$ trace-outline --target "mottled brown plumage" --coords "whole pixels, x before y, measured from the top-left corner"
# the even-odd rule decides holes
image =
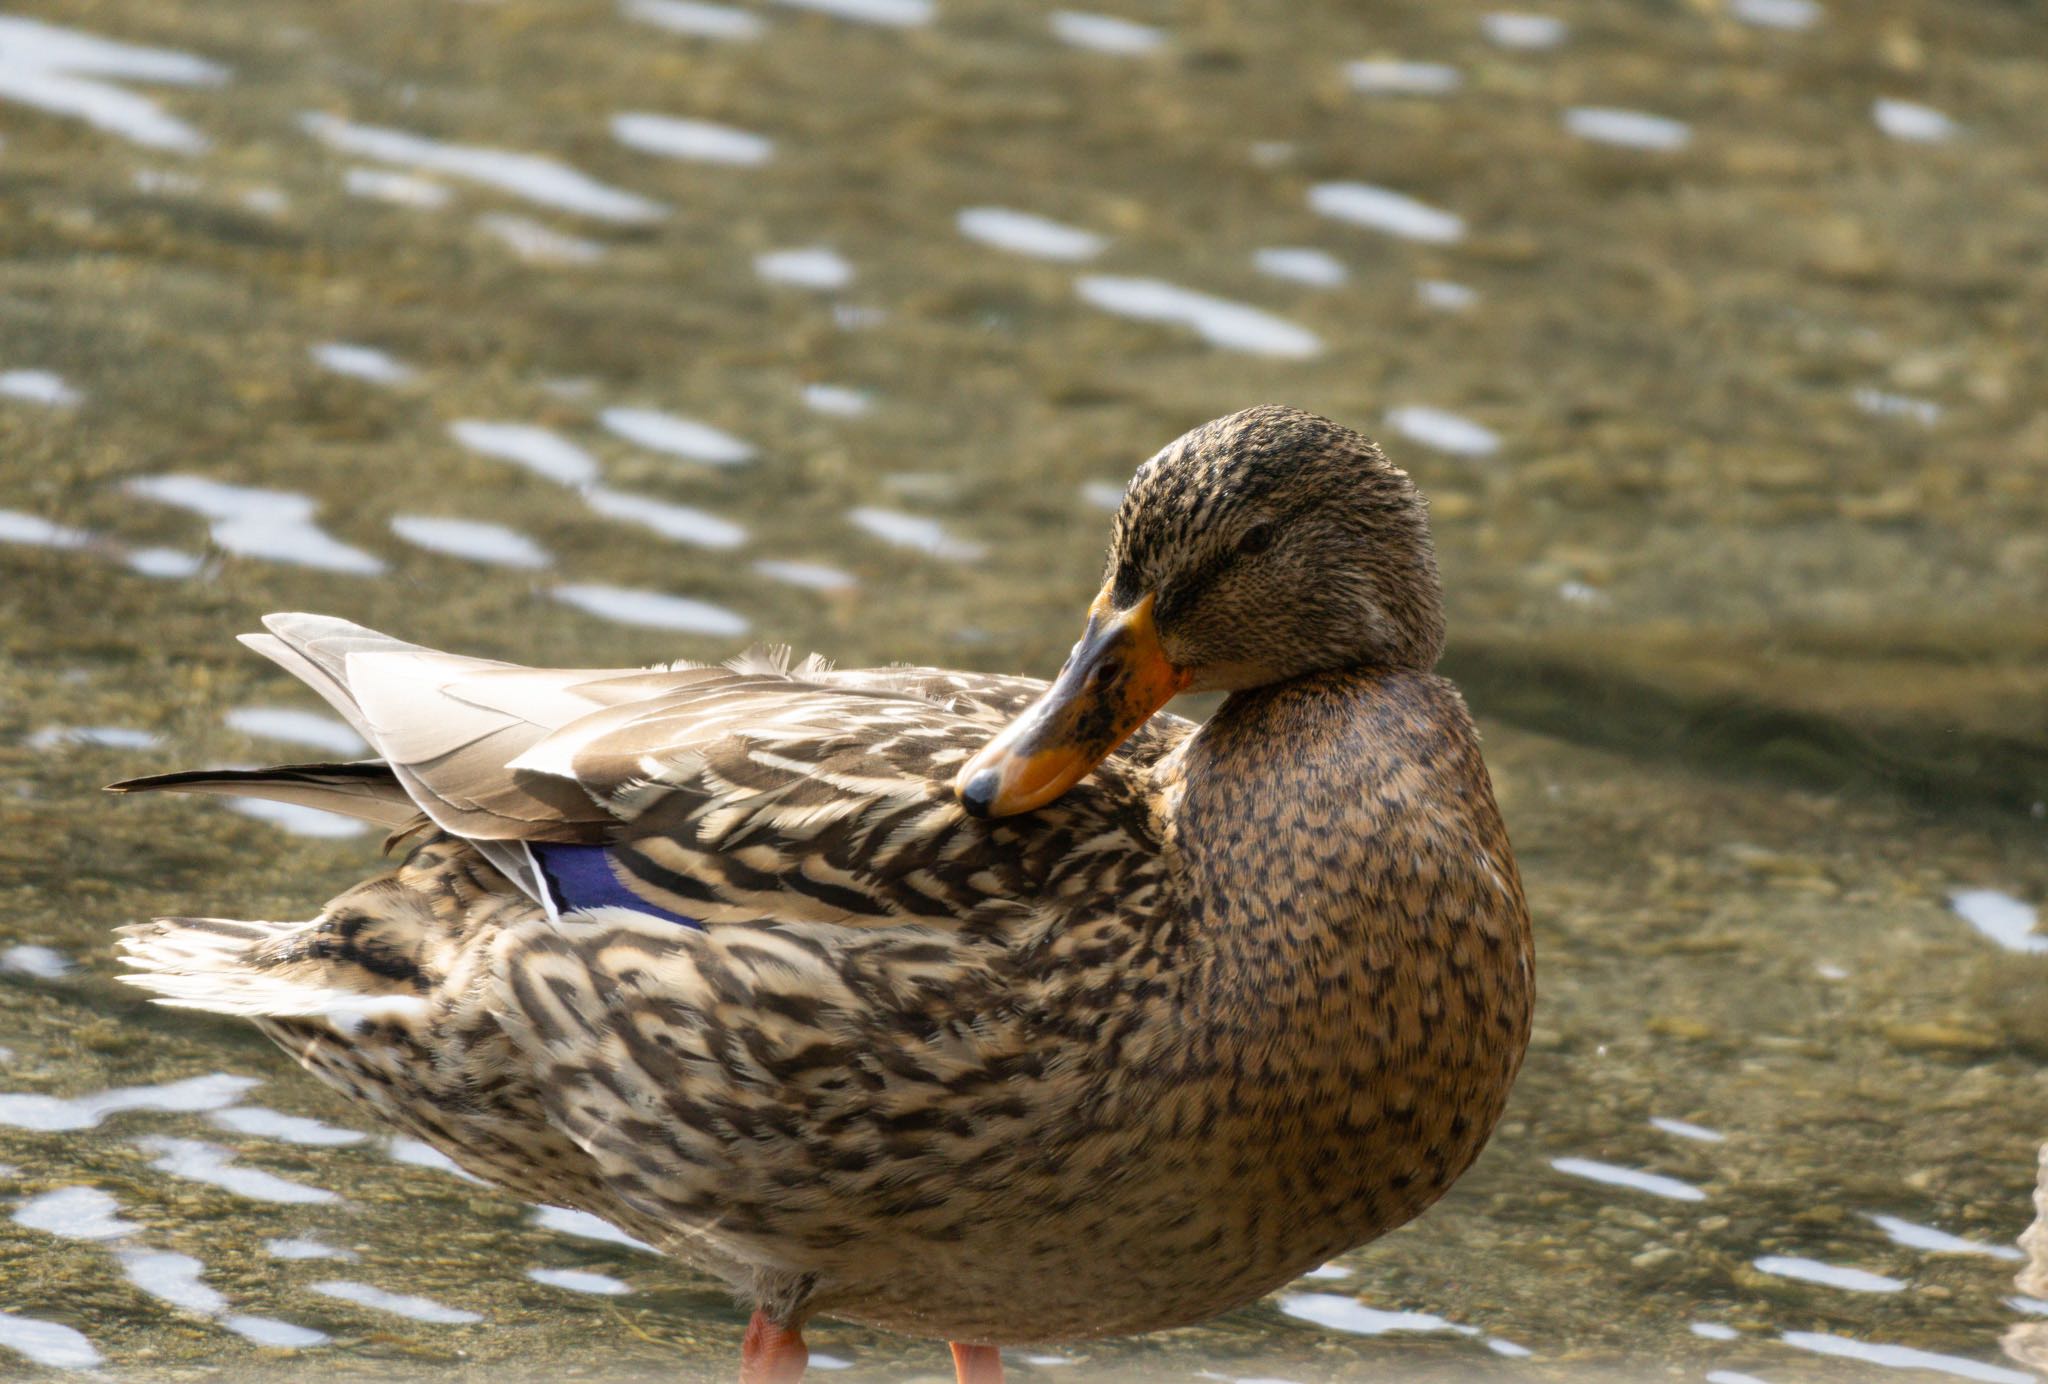
[[[476,1173],[526,1197],[587,1209],[729,1281],[776,1333],[820,1312],[981,1345],[1154,1330],[1226,1311],[1407,1220],[1434,1201],[1474,1159],[1497,1121],[1527,1041],[1533,990],[1529,928],[1518,877],[1465,706],[1432,671],[1444,630],[1422,499],[1371,443],[1322,418],[1263,407],[1198,428],[1141,467],[1120,510],[1091,636],[1109,664],[1055,684],[917,669],[833,672],[816,663],[569,673],[455,658],[316,616],[273,617],[253,643],[320,689],[377,747],[387,771],[279,770],[276,791],[398,826],[424,812],[432,831],[400,868],[347,892],[307,924],[164,919],[128,937],[133,979],[174,1003],[250,1015],[309,1068]],[[1232,690],[1206,725],[1157,715],[1047,807],[985,820],[964,811],[950,781],[990,761],[1010,780],[1099,731],[1148,656],[1165,683]],[[539,875],[548,842],[608,845],[611,878],[633,897],[702,927],[629,906],[562,908]],[[1009,760],[983,749],[1018,714],[1041,730]],[[980,813],[1016,810],[993,776],[961,788]]]

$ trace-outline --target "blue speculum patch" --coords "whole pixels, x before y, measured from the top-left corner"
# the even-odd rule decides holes
[[[607,907],[626,908],[690,927],[702,927],[698,920],[672,912],[640,896],[619,879],[606,846],[560,843],[530,843],[531,852],[539,867],[545,885],[559,913]]]

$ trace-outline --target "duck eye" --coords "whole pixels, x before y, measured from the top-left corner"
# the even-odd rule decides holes
[[[1270,523],[1261,523],[1253,526],[1243,533],[1237,543],[1237,552],[1242,555],[1256,555],[1267,551],[1272,545],[1274,538],[1274,525]]]

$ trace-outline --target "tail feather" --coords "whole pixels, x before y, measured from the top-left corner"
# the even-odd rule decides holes
[[[284,668],[315,691],[388,761],[396,761],[385,744],[385,732],[372,724],[350,679],[348,660],[351,654],[409,654],[482,668],[516,668],[511,664],[444,654],[336,617],[286,611],[263,617],[267,633],[240,636],[241,642]],[[400,818],[385,822],[395,833],[386,845],[414,829],[421,814],[446,829],[460,831],[461,823],[449,815],[409,770],[393,770],[393,782],[410,809]],[[478,850],[531,897],[542,897],[541,885],[525,847],[515,842],[479,841]]]
[[[262,798],[335,812],[379,824],[394,831],[403,831],[426,821],[389,766],[379,760],[347,763],[302,763],[255,769],[204,769],[138,777],[108,785],[107,791],[118,793],[167,791]]]
[[[414,987],[389,984],[365,986],[366,974],[358,967],[340,967],[304,941],[323,926],[325,919],[303,922],[246,921],[206,917],[165,917],[121,928],[120,955],[130,969],[121,980],[159,995],[159,1004],[253,1018],[322,1018],[342,1025],[368,1019],[420,1016],[428,1001]]]

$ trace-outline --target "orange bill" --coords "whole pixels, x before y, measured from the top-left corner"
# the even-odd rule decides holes
[[[1153,620],[1154,596],[1148,595],[1124,611],[1112,610],[1106,589],[1092,605],[1089,626],[1053,685],[961,769],[954,786],[967,811],[981,817],[1005,816],[1042,807],[1070,789],[1164,704],[1189,684],[1190,674],[1169,662],[1161,649]]]

